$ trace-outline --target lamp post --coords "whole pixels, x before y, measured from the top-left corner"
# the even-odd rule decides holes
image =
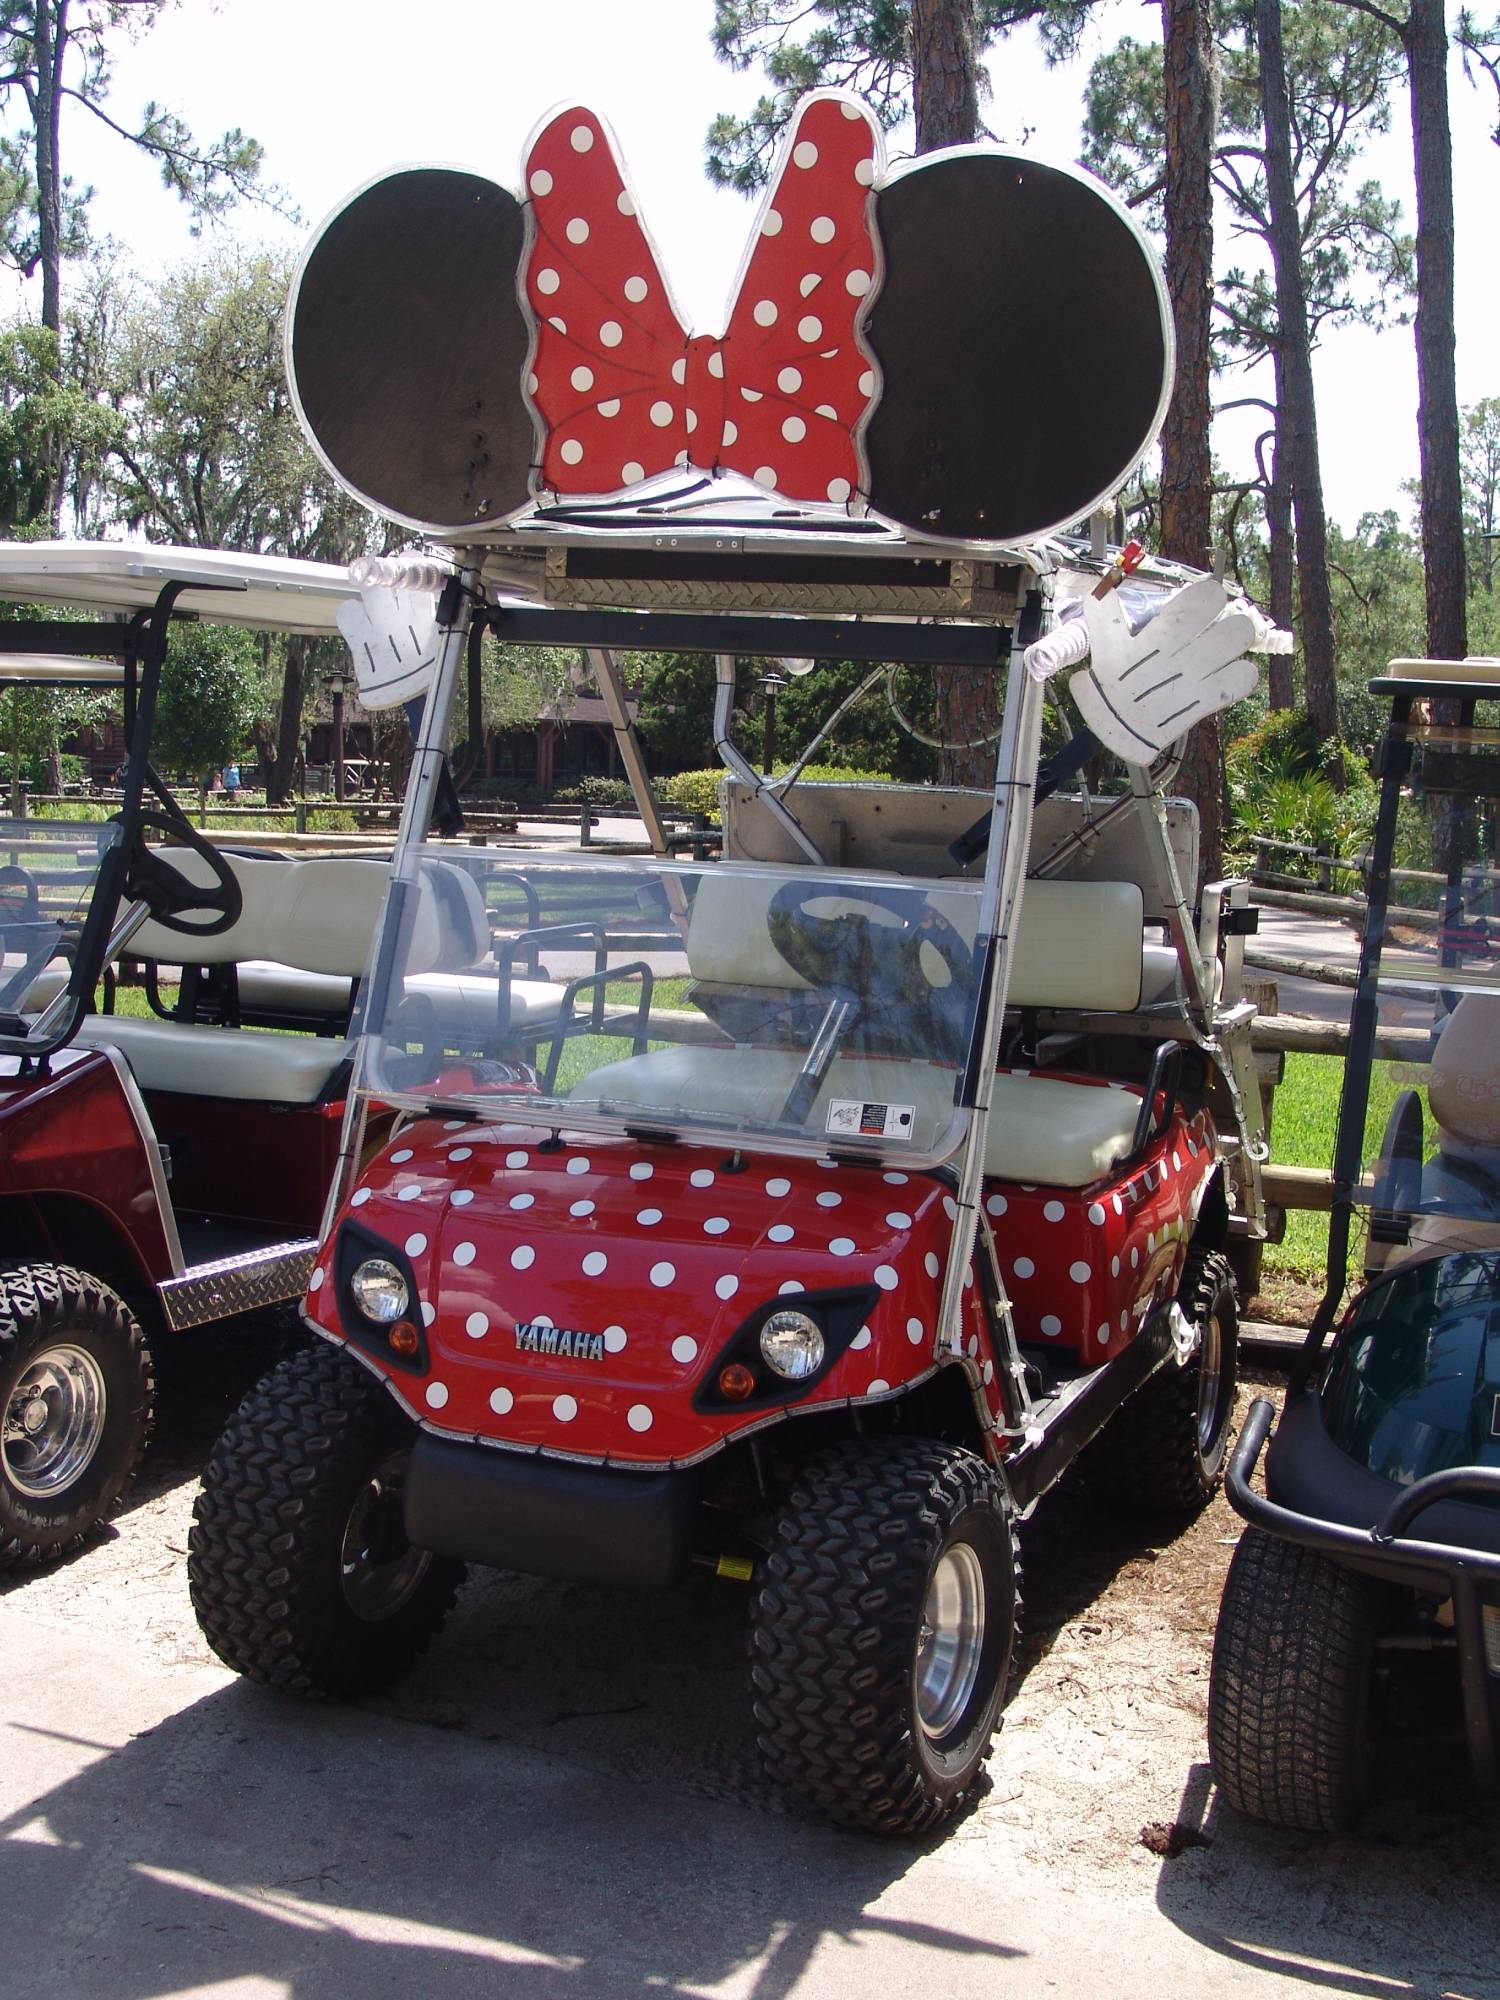
[[[337,669],[325,673],[324,681],[331,698],[332,714],[334,776],[334,796],[337,803],[344,803],[346,794],[344,743],[344,706],[349,677],[346,671]]]
[[[787,686],[786,677],[773,667],[768,667],[759,678],[764,698],[762,756],[763,774],[769,777],[773,774],[775,754],[775,720],[777,694]]]

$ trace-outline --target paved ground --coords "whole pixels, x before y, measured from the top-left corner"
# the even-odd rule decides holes
[[[978,1809],[929,1847],[870,1842],[805,1822],[765,1789],[746,1722],[740,1593],[708,1580],[656,1599],[480,1574],[424,1665],[384,1698],[341,1711],[278,1701],[234,1680],[204,1650],[186,1600],[182,1557],[197,1468],[248,1363],[206,1355],[169,1381],[164,1445],[114,1534],[55,1572],[8,1579],[0,1594],[0,1994],[11,2000],[114,2000],[211,1993],[219,2000],[370,2000],[399,1995],[587,2000],[593,1995],[842,1996],[1004,2000],[1050,1993],[1156,2000],[1164,1993],[1500,1998],[1500,1825],[1476,1809],[1453,1754],[1421,1740],[1390,1759],[1375,1810],[1360,1839],[1323,1844],[1246,1827],[1215,1800],[1204,1764],[1203,1721],[1210,1622],[1237,1523],[1219,1502],[1189,1534],[1165,1543],[1096,1509],[1076,1481],[1048,1501],[1024,1539],[1028,1636],[1023,1675]],[[1172,1860],[1142,1845],[1144,1827],[1175,1828]]]

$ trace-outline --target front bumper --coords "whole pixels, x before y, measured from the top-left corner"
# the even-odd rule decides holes
[[[405,1488],[406,1533],[413,1545],[465,1561],[567,1580],[653,1589],[665,1587],[684,1573],[690,1561],[698,1494],[698,1476],[692,1469],[646,1472],[570,1463],[532,1453],[517,1454],[422,1433],[413,1447]]]

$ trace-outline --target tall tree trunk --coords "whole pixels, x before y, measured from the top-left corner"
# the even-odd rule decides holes
[[[1269,231],[1277,307],[1279,371],[1277,464],[1289,473],[1296,528],[1296,558],[1307,715],[1319,743],[1335,741],[1339,732],[1331,600],[1310,341],[1302,267],[1302,245],[1291,151],[1291,134],[1282,34],[1281,0],[1256,0],[1255,20],[1260,62],[1260,92],[1265,141]],[[1342,763],[1330,764],[1329,778],[1342,790]]]
[[[1284,630],[1293,630],[1295,587],[1291,493],[1280,439],[1279,414],[1276,434],[1272,441],[1270,480],[1266,495],[1268,543],[1269,610],[1273,622]],[[1268,706],[1273,710],[1289,710],[1294,704],[1294,680],[1291,656],[1274,653],[1268,657]],[[1278,414],[1282,406],[1280,356],[1273,356],[1277,387],[1276,396]]]
[[[33,107],[38,208],[38,243],[42,282],[42,325],[54,335],[53,374],[61,380],[61,282],[62,184],[59,148],[62,67],[66,48],[68,0],[34,0],[35,103]],[[56,533],[61,518],[61,437],[54,431],[46,439],[43,454],[46,473],[45,495],[37,515],[48,520]]]
[[[287,638],[281,701],[278,717],[276,756],[267,783],[267,803],[281,804],[288,798],[293,789],[297,761],[301,748],[302,718],[308,641],[303,635],[293,635]]]
[[[912,0],[909,24],[917,153],[974,142],[979,133],[978,84],[973,0]],[[939,756],[939,782],[989,789],[995,763],[991,738],[1001,719],[997,682],[972,669],[939,667],[932,669],[938,734],[946,746]]]
[[[1162,435],[1161,554],[1206,569],[1211,560],[1210,333],[1213,281],[1211,163],[1217,123],[1216,67],[1207,0],[1162,0],[1164,47],[1166,160],[1165,165],[1166,277],[1177,335],[1177,375]],[[1183,885],[1194,898],[1202,882],[1222,873],[1224,809],[1221,734],[1216,716],[1191,731],[1179,780],[1181,789],[1196,802],[1200,817],[1200,882]]]
[[[978,89],[973,0],[911,0],[910,30],[917,154],[949,146],[973,143],[979,133]]]
[[[1406,36],[1413,132],[1417,221],[1416,244],[1417,284],[1416,332],[1422,540],[1426,584],[1427,646],[1430,657],[1455,660],[1467,655],[1465,565],[1458,414],[1455,377],[1454,240],[1452,165],[1446,66],[1448,44],[1443,0],[1411,0]]]
[[[67,0],[34,0],[36,96],[34,111],[36,148],[35,158],[38,199],[39,256],[42,278],[42,324],[56,334],[61,334],[60,281],[62,219],[62,186],[59,165],[59,142],[62,62],[67,40]]]

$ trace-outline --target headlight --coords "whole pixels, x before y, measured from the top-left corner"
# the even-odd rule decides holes
[[[409,1306],[409,1293],[405,1278],[399,1268],[388,1259],[373,1257],[362,1262],[354,1269],[349,1282],[353,1299],[361,1314],[376,1324],[387,1325],[403,1317]]]
[[[761,1328],[759,1342],[762,1355],[768,1366],[783,1378],[794,1381],[806,1379],[821,1366],[825,1351],[824,1335],[817,1322],[804,1313],[788,1310],[774,1313]]]

